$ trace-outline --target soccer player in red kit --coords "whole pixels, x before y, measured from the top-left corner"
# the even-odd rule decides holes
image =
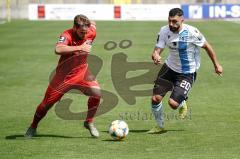
[[[89,20],[86,16],[82,15],[77,15],[74,19],[74,23],[72,28],[63,32],[60,36],[55,48],[55,53],[60,56],[58,64],[55,75],[51,80],[49,85],[46,91],[45,96],[41,103],[37,107],[33,120],[25,135],[25,136],[30,138],[36,135],[36,132],[39,121],[45,116],[47,112],[56,102],[60,100],[62,96],[70,90],[75,89],[79,90],[85,95],[89,96],[88,103],[88,110],[86,119],[84,122],[84,127],[89,130],[90,134],[94,137],[99,137],[99,133],[93,123],[93,118],[95,114],[100,103],[101,95],[100,87],[94,76],[89,72],[88,68],[87,59],[88,55],[91,51],[92,43],[96,36],[96,26],[95,22]]]

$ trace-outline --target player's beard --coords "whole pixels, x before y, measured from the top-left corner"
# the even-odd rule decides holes
[[[75,30],[74,31],[74,36],[79,40],[83,40],[84,39],[87,32],[81,31],[82,32]]]
[[[83,40],[86,34],[87,33],[80,33],[82,34],[77,34],[77,37],[81,40]]]
[[[169,25],[169,27],[170,31],[174,32],[174,33],[178,31],[179,31],[180,26],[174,27]]]

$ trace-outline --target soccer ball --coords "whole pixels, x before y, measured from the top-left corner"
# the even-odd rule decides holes
[[[110,125],[109,129],[109,133],[113,139],[117,140],[121,140],[125,138],[127,135],[129,131],[129,130],[128,126],[126,122],[122,120],[117,120],[113,121]]]

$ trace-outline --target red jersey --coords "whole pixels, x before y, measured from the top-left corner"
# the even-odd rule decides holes
[[[81,69],[82,65],[87,63],[87,59],[88,55],[87,53],[85,54],[77,54],[79,55],[73,54],[61,55],[61,56],[58,63],[57,70],[58,73],[62,73],[67,74],[70,72],[75,72],[75,74],[77,70]],[[58,41],[56,45],[60,45],[77,46],[82,45],[85,41],[89,41],[93,42],[96,36],[96,29],[95,25],[91,25],[88,29],[84,39],[80,40],[73,32],[73,29],[69,29],[64,31],[60,36]]]

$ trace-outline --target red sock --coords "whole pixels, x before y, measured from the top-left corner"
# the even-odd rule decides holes
[[[88,111],[86,121],[90,123],[93,122],[93,118],[96,113],[97,110],[100,103],[100,98],[98,97],[89,97],[88,102]]]
[[[34,113],[34,117],[31,125],[32,128],[37,128],[38,124],[41,120],[47,113],[50,108],[51,108],[51,106],[47,106],[42,103],[37,107],[35,114]]]
[[[45,94],[45,97],[44,98],[37,108],[35,113],[34,116],[31,126],[33,128],[37,128],[38,124],[42,118],[46,115],[48,111],[54,104],[55,103],[63,96],[63,93],[59,92],[51,87],[52,86],[48,86],[48,88]],[[66,87],[61,87],[64,88]]]

